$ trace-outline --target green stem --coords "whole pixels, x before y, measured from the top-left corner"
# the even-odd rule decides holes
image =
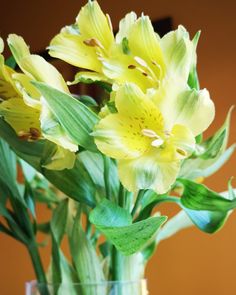
[[[44,270],[42,264],[36,241],[32,241],[27,247],[30,255],[35,272],[37,280],[37,282],[39,285],[39,290],[41,295],[48,295],[50,294],[47,287],[47,282]]]
[[[109,181],[110,165],[110,158],[109,158],[104,155],[103,154],[104,170],[104,180],[106,193],[106,197],[110,200],[111,200],[111,190]]]
[[[120,252],[113,246],[112,249],[112,280],[115,281],[120,281],[122,278],[122,256]]]
[[[134,217],[138,209],[143,196],[145,192],[145,190],[140,190],[137,196],[134,206],[132,210],[131,215]]]

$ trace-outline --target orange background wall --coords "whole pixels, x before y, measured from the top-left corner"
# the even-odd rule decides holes
[[[167,16],[173,17],[175,27],[179,24],[183,24],[190,32],[192,36],[200,28],[202,32],[198,49],[198,66],[201,86],[209,89],[212,97],[216,104],[216,118],[209,133],[217,129],[223,121],[230,106],[235,103],[236,39],[236,22],[235,17],[236,1],[230,0],[221,1],[201,0],[197,1],[185,0],[174,1],[160,0],[113,1],[101,0],[100,3],[104,10],[110,14],[115,28],[117,28],[118,20],[127,12],[134,10],[138,13],[144,12],[150,15],[153,20]],[[147,276],[149,284],[150,295],[171,295],[176,294],[187,295],[236,295],[236,213],[234,213],[223,230],[213,236],[206,235],[194,228],[183,231],[171,239],[163,242],[159,247],[147,271]],[[26,41],[31,45],[31,49],[35,51],[41,50],[47,46],[51,37],[55,35],[63,25],[72,23],[80,7],[86,1],[72,0],[62,1],[50,0],[32,1],[28,0],[18,1],[10,0],[1,5],[0,30],[0,35],[6,39],[7,34],[13,32],[23,35]],[[35,278],[25,249],[10,238],[0,235],[0,295],[19,295],[24,294],[24,282]],[[221,171],[209,179],[206,183],[213,189],[219,191],[225,190],[227,181],[235,172],[236,157],[234,155]],[[236,140],[236,117],[234,113],[232,124],[231,143]],[[166,212],[167,207],[162,207],[163,213]],[[167,211],[172,212],[172,208]]]

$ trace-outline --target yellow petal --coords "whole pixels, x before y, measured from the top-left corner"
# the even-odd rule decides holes
[[[152,132],[157,136],[162,136],[163,130],[163,119],[160,112],[155,106],[142,92],[138,87],[133,84],[125,84],[124,86],[120,87],[116,94],[115,101],[118,113],[109,115],[102,119],[96,127],[93,134],[95,137],[95,141],[100,151],[109,156],[118,159],[139,157],[150,149],[153,138],[144,135],[144,130]]]
[[[41,96],[37,89],[31,84],[32,79],[27,76],[24,74],[18,73],[16,73],[12,75],[17,87],[21,93],[23,97],[25,104],[29,106],[37,109],[40,110],[41,108],[40,96]]]
[[[160,194],[166,193],[171,187],[171,186],[175,181],[179,171],[180,167],[180,161],[160,161],[160,156],[157,152],[155,158],[155,152],[150,154],[136,159],[124,160],[118,160],[118,170],[120,179],[125,188],[126,188],[130,191],[136,192],[140,189],[151,189]]]
[[[206,130],[209,126],[213,120],[215,115],[215,109],[213,101],[210,98],[209,92],[205,89],[198,91],[194,89],[190,90],[186,84],[182,79],[173,78],[163,81],[158,91],[154,94],[152,99],[157,106],[160,110],[165,120],[166,129],[171,130],[175,124],[178,124],[186,126],[190,129],[194,136],[196,136]]]
[[[87,40],[93,38],[97,39],[102,45],[105,49],[109,49],[114,39],[114,38],[109,21],[105,14],[102,11],[97,1],[89,1],[81,10],[76,20],[80,32],[83,38],[83,40]]]
[[[9,123],[16,132],[17,134],[21,133],[22,137],[25,134],[30,133],[30,129],[31,127],[33,131],[34,130],[38,130],[40,134],[40,132],[39,111],[27,106],[21,98],[14,98],[4,101],[0,104],[0,115],[3,115],[4,119]]]
[[[189,34],[183,26],[179,26],[178,29],[167,34],[161,39],[160,43],[162,50],[164,54],[164,59],[168,73],[171,73],[182,77],[186,81],[187,81],[190,71],[191,66],[193,62],[196,58],[196,54],[195,52],[196,48],[193,43],[189,38]]]
[[[57,149],[50,159],[47,159],[47,163],[44,163],[42,166],[50,170],[57,170],[72,169],[74,165],[76,158],[76,157],[75,153],[69,151],[59,146],[57,146]]]
[[[134,84],[128,83],[119,88],[116,95],[115,100],[116,106],[119,113],[123,115],[133,119],[137,124],[142,126],[146,129],[151,129],[158,132],[163,130],[164,124],[162,115],[158,109],[148,97],[141,91],[139,87]]]
[[[171,135],[172,135],[170,139],[170,144],[173,144],[176,149],[177,156],[181,159],[185,158],[191,155],[195,148],[195,138],[191,131],[190,131],[188,127],[181,125],[175,125],[171,131]]]
[[[129,118],[118,114],[111,114],[102,119],[96,127],[93,134],[95,137],[95,142],[99,150],[103,153],[110,157],[117,159],[129,158],[133,158],[141,156],[150,146],[150,142],[141,134],[140,129],[135,120]]]
[[[152,24],[148,16],[143,16],[137,20],[130,30],[130,33],[128,39],[129,43],[129,47],[133,55],[142,58],[148,65],[160,80],[164,75],[165,71],[165,67],[162,50],[161,50],[159,37],[154,31]]]
[[[71,85],[73,85],[81,82],[84,83],[92,83],[100,81],[103,81],[110,82],[110,80],[106,78],[107,77],[103,74],[94,72],[84,71],[80,71],[82,72],[78,72],[75,76],[75,78],[73,82],[69,82],[66,84]]]
[[[116,41],[117,43],[121,43],[123,39],[123,38],[127,38],[130,32],[130,30],[135,22],[137,18],[137,17],[136,13],[132,12],[131,12],[127,14],[126,15],[120,22],[119,25],[119,31],[116,36]]]
[[[98,58],[95,47],[92,47],[85,45],[84,40],[81,35],[76,35],[65,32],[61,32],[53,38],[50,44],[49,49],[50,49],[49,54],[54,57],[61,59],[75,66],[99,72],[101,71],[101,63]]]
[[[8,38],[8,43],[13,55],[17,62],[17,63],[23,72],[34,80],[47,83],[51,86],[60,90],[68,92],[68,88],[61,74],[57,70],[54,66],[44,60],[41,56],[35,55],[30,55],[29,50],[22,37],[12,34]]]
[[[132,56],[124,54],[120,46],[114,45],[110,53],[109,57],[101,59],[103,66],[103,73],[110,79],[114,81],[117,85],[122,85],[126,82],[134,83],[140,87],[144,92],[149,88],[154,87],[158,85],[156,80],[150,79],[150,77],[146,75],[145,71],[139,67],[139,66]]]

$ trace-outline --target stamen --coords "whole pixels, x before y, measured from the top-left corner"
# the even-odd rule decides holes
[[[136,66],[131,64],[131,65],[128,66],[128,69],[135,69],[136,67]]]
[[[94,38],[89,39],[85,40],[84,39],[83,43],[88,46],[92,47],[96,47],[96,46],[101,48],[104,49],[104,48],[100,41]]]
[[[151,145],[154,147],[158,147],[162,145],[164,142],[165,141],[161,138],[157,138],[159,139],[154,139],[156,140],[152,141]]]
[[[134,57],[134,58],[137,63],[142,66],[147,68],[148,66],[146,62],[141,58],[137,56]]]
[[[141,131],[143,135],[151,138],[159,138],[159,137],[156,133],[156,132],[150,129],[142,129],[142,131]]]
[[[176,149],[177,153],[178,153],[183,156],[186,157],[187,156],[187,152],[184,150],[180,148],[178,148]]]

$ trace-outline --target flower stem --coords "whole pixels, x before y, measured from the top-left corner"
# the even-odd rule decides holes
[[[35,272],[37,280],[37,282],[39,285],[39,287],[40,295],[48,295],[50,294],[47,287],[47,282],[44,270],[42,264],[40,256],[38,249],[38,247],[35,240],[28,245],[27,246],[32,262]]]

